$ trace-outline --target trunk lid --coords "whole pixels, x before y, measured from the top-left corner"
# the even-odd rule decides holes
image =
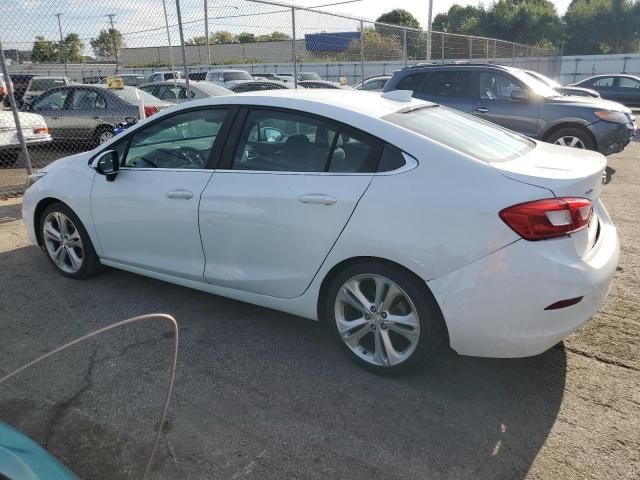
[[[594,212],[587,228],[581,230],[570,235],[575,239],[576,249],[579,255],[586,256],[598,240],[599,226],[599,198],[603,183],[602,179],[607,163],[605,157],[597,152],[553,145],[538,141],[536,147],[524,156],[508,161],[491,163],[504,176],[516,181],[545,188],[550,191],[549,197],[578,197],[590,199],[593,205]]]

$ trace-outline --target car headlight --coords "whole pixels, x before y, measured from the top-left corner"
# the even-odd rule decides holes
[[[46,175],[46,172],[40,171],[39,172],[29,175],[27,179],[27,188],[31,186]]]
[[[628,121],[627,117],[624,113],[620,112],[612,111],[595,111],[595,115],[602,120],[614,123],[626,124]]]

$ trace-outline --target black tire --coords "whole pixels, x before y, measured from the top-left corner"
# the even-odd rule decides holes
[[[42,213],[38,222],[39,234],[43,251],[54,267],[57,271],[68,278],[77,279],[82,279],[87,278],[95,274],[102,268],[90,238],[82,223],[73,210],[63,203],[57,202],[46,207]],[[82,243],[82,262],[80,268],[74,272],[65,271],[55,262],[47,247],[44,232],[45,221],[51,214],[57,212],[61,213],[68,218],[79,235]]]
[[[433,296],[424,282],[402,269],[391,264],[375,261],[362,261],[348,266],[333,277],[324,299],[325,305],[324,311],[327,325],[332,335],[351,359],[361,366],[376,373],[383,374],[397,374],[415,369],[423,365],[435,352],[446,336],[446,327],[440,310]],[[339,331],[336,319],[336,299],[344,283],[353,278],[367,275],[381,276],[390,280],[402,289],[410,299],[417,313],[420,328],[417,345],[408,358],[397,364],[382,366],[376,365],[362,358],[352,350],[344,341]]]
[[[104,142],[101,137],[104,133],[109,133],[111,134],[111,138],[113,138],[114,132],[114,127],[107,125],[102,125],[98,127],[97,127],[94,134],[94,141],[96,145],[101,145],[99,144],[105,143]]]
[[[584,145],[584,149],[591,150],[595,150],[595,144],[593,139],[589,133],[579,128],[562,128],[552,133],[552,134],[547,137],[545,141],[552,144],[556,144],[560,139],[577,138]],[[581,148],[579,147],[573,147],[576,148]]]

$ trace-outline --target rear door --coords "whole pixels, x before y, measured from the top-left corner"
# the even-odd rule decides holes
[[[479,72],[477,78],[478,84],[477,95],[474,103],[473,114],[479,117],[530,137],[536,137],[538,129],[538,120],[540,103],[533,98],[527,101],[512,99],[511,94],[515,91],[525,90],[525,86],[508,73],[491,70],[484,70]]]
[[[107,108],[107,101],[104,95],[95,89],[87,88],[76,88],[71,91],[71,96],[68,102],[68,108],[64,116],[65,129],[67,132],[66,137],[71,138],[88,140],[92,140],[97,127],[103,123],[103,119]]]
[[[206,260],[205,279],[215,285],[283,298],[294,298],[304,292],[340,234],[370,182],[378,164],[382,147],[376,139],[329,120],[294,111],[256,108],[242,110],[235,126],[236,136],[228,141],[222,165],[216,172],[202,194],[199,217],[200,228]]]

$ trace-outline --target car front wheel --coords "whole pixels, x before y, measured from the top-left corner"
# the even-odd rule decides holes
[[[432,355],[442,340],[444,323],[439,309],[427,288],[421,281],[401,269],[385,263],[367,261],[349,266],[335,277],[329,287],[325,305],[329,327],[346,353],[358,364],[378,373],[395,373],[419,367]]]
[[[594,150],[595,148],[594,142],[588,133],[580,129],[574,128],[562,128],[549,136],[547,142],[562,146],[564,146],[581,149]]]
[[[99,261],[88,235],[79,218],[67,205],[60,203],[54,203],[45,209],[40,220],[40,230],[43,248],[49,259],[54,266],[61,274],[70,278],[79,279],[89,277],[99,269]]]

